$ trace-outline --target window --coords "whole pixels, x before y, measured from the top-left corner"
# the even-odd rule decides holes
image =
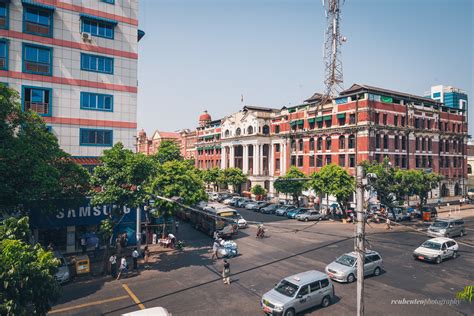
[[[378,150],[380,147],[380,141],[381,135],[375,135],[376,147]]]
[[[354,168],[356,163],[355,156],[354,154],[350,154],[349,157],[349,167],[353,168],[353,166]]]
[[[247,129],[247,134],[251,135],[252,133],[253,135],[253,127],[251,126],[250,125]]]
[[[81,109],[91,110],[108,111],[113,112],[113,97],[112,95],[92,93],[85,92],[81,92],[81,106],[80,104]]]
[[[315,165],[315,156],[309,156],[309,167],[314,167]]]
[[[328,279],[324,279],[320,282],[321,284],[321,288],[325,288],[325,287],[329,286],[329,281]]]
[[[322,144],[323,140],[322,137],[319,137],[317,141],[317,150],[322,150]]]
[[[349,115],[349,124],[355,124],[355,113],[353,113]]]
[[[310,138],[309,141],[309,149],[310,151],[314,151],[315,144],[314,139],[315,138]]]
[[[275,132],[276,134],[280,133],[280,127],[281,126],[277,125],[275,127]]]
[[[40,9],[35,7],[25,7],[23,12],[23,32],[36,35],[48,37],[53,37],[53,10],[44,9]]]
[[[115,4],[115,0],[102,0],[100,1],[106,3],[111,4]]]
[[[328,119],[326,119],[325,122],[326,127],[328,128],[332,126],[332,118]]]
[[[23,44],[23,72],[28,73],[46,75],[52,76],[52,48],[42,46],[27,44]]]
[[[395,166],[398,167],[400,166],[400,157],[399,155],[395,155],[394,159],[395,161]]]
[[[376,112],[375,115],[374,121],[377,126],[380,122],[380,114]]]
[[[114,62],[113,58],[106,57],[81,53],[81,70],[88,71],[98,72],[100,73],[113,74],[113,70]]]
[[[321,282],[317,281],[315,282],[314,282],[309,285],[310,287],[310,291],[313,292],[314,292],[320,289],[321,287],[320,283]]]
[[[113,130],[90,129],[86,129],[82,128],[80,130],[80,146],[112,146],[113,140]]]
[[[0,40],[0,69],[3,70],[7,70],[8,68],[8,44],[7,40]]]
[[[321,120],[317,122],[318,124],[317,123],[318,127],[318,128],[322,128],[323,126],[323,121]]]
[[[428,119],[427,122],[427,129],[432,129],[432,120]]]
[[[291,166],[296,166],[296,156],[291,156]]]
[[[290,143],[290,147],[292,151],[296,151],[296,140],[294,140],[292,139]]]
[[[388,115],[387,114],[383,114],[383,118],[382,116],[383,121],[383,125],[387,125],[388,121]]]
[[[395,149],[399,149],[399,137],[397,134],[394,138],[394,147]]]
[[[241,130],[242,129],[238,128],[236,130],[236,136],[242,135],[241,134]]]
[[[280,170],[280,160],[278,157],[275,161],[275,170]]]
[[[224,134],[225,137],[229,137],[230,135],[230,131],[228,130],[226,130]]]
[[[348,138],[348,148],[351,149],[355,148],[355,137],[354,135],[350,135]]]
[[[338,125],[340,126],[344,126],[346,122],[345,114],[342,118],[342,115],[340,118],[338,114],[338,116]]]
[[[342,134],[339,138],[339,149],[345,149],[345,138]]]
[[[398,115],[394,115],[394,126],[398,126]]]
[[[265,135],[268,135],[270,133],[270,129],[268,125],[264,125],[262,129],[262,133]]]
[[[111,39],[114,39],[114,30],[115,24],[86,18],[82,19],[81,31],[84,32],[89,33],[93,36]]]
[[[381,162],[381,154],[375,154],[375,161],[377,162]]]
[[[305,295],[309,294],[309,286],[307,285],[303,286],[302,286],[298,294],[298,296],[307,296]]]
[[[326,139],[326,150],[331,150],[331,138],[329,135]]]
[[[416,158],[416,168],[420,168],[420,158],[418,155]]]
[[[316,166],[318,167],[322,167],[322,157],[323,156],[319,155],[317,156],[316,157]]]
[[[406,150],[406,144],[407,140],[406,136],[402,136],[402,139],[401,144],[402,150]]]
[[[403,128],[404,127],[406,123],[405,118],[405,116],[401,116],[400,119],[400,124]]]
[[[30,110],[36,112],[40,115],[45,116],[52,116],[52,90],[47,88],[33,87],[27,86],[23,86],[22,92],[22,96],[23,110],[27,111]]]
[[[299,151],[303,151],[303,141],[301,138],[298,142],[298,149]]]
[[[280,152],[280,144],[275,144],[275,152]]]
[[[341,167],[345,167],[345,158],[346,158],[344,154],[340,154],[342,155],[339,155],[339,164]]]
[[[420,125],[420,119],[419,118],[415,118],[415,122],[414,127],[416,128],[420,128],[421,123]]]
[[[402,156],[401,162],[401,166],[402,168],[406,168],[407,166],[407,161],[405,156]]]
[[[422,151],[425,151],[426,149],[426,139],[422,138],[421,141],[421,147]]]
[[[421,143],[420,138],[416,138],[415,143],[417,152],[418,151],[420,150],[420,141]]]
[[[9,16],[8,3],[6,2],[0,2],[0,28],[4,29],[8,29]]]
[[[332,162],[331,155],[326,155],[326,165],[330,165]]]
[[[303,165],[303,156],[298,156],[298,167],[302,167]]]

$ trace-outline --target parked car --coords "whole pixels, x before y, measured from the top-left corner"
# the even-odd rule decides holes
[[[259,211],[262,208],[268,205],[269,203],[261,201],[257,202],[254,202],[246,204],[245,208],[251,210],[255,211]]]
[[[463,219],[449,218],[443,218],[445,219],[438,218],[432,223],[428,229],[428,235],[432,237],[449,237],[460,236],[460,237],[464,236],[465,226],[464,228],[464,223]]]
[[[236,196],[234,197],[232,197],[230,202],[227,204],[230,206],[234,206],[234,207],[238,206],[238,203],[242,200],[246,198]]]
[[[227,198],[222,200],[222,203],[226,205],[231,205],[235,202],[238,197],[227,197]]]
[[[304,213],[298,214],[295,218],[300,221],[318,221],[323,219],[323,218],[322,214],[319,211],[311,210]]]
[[[292,205],[284,205],[280,207],[275,211],[275,213],[276,215],[281,216],[287,216],[288,211],[290,211],[296,209],[296,207]]]
[[[241,208],[245,208],[247,204],[256,202],[248,198],[243,198],[239,200],[236,204],[236,206]]]
[[[249,227],[248,226],[248,225],[247,221],[242,217],[243,216],[237,213],[237,216],[235,218],[237,222],[239,230],[240,229]]]
[[[60,262],[60,264],[57,271],[54,276],[55,280],[60,284],[67,283],[70,279],[70,272],[69,267],[66,260],[62,254],[58,250],[54,251],[54,255]]]
[[[311,270],[290,276],[282,280],[271,290],[262,295],[261,304],[263,311],[267,314],[276,315],[293,316],[300,312],[319,305],[323,307],[329,306],[335,295],[334,286],[326,274],[315,270]]]
[[[426,241],[412,253],[415,260],[420,260],[434,262],[440,264],[444,259],[449,258],[456,258],[459,247],[457,243],[453,239],[442,237],[437,237]]]
[[[260,209],[260,212],[264,214],[275,214],[276,211],[279,206],[275,204],[270,204]]]
[[[357,274],[357,255],[354,251],[350,253],[347,253],[341,256],[331,263],[326,266],[325,270],[331,279],[341,282],[353,283],[356,278]],[[383,267],[383,261],[379,253],[375,251],[368,250],[365,255],[364,270],[364,276],[371,275],[379,276],[382,271]]]
[[[398,222],[403,220],[403,209],[399,207],[393,207],[388,211],[388,215],[387,216],[390,220]]]
[[[287,217],[291,219],[295,219],[298,214],[302,214],[308,211],[310,211],[310,209],[306,208],[297,208],[287,212]]]

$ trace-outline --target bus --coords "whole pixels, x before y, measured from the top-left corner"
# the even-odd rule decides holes
[[[235,210],[228,208],[223,208],[217,209],[212,206],[200,207],[202,206],[196,206],[197,212],[190,209],[183,208],[179,210],[177,215],[181,218],[189,221],[193,225],[195,229],[199,230],[213,237],[215,231],[218,237],[225,238],[231,238],[233,236],[238,234],[238,227],[237,222],[238,214]]]

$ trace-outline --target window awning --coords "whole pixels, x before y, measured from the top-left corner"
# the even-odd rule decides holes
[[[28,6],[35,7],[41,9],[43,9],[51,11],[55,11],[55,7],[50,5],[46,5],[46,4],[36,2],[32,0],[22,0],[22,4]]]
[[[116,24],[117,26],[118,22],[114,20],[109,19],[95,16],[87,14],[82,14],[80,15],[81,19],[85,19],[98,21],[110,24],[115,26]]]
[[[314,123],[315,122],[315,118],[313,117],[314,118],[309,118],[308,121],[308,123]]]
[[[337,113],[337,118],[340,119],[341,118],[345,118],[346,117],[346,113],[339,113],[338,115]]]
[[[288,109],[289,114],[290,113],[292,113],[296,112],[296,109],[295,108],[290,108],[292,109]]]
[[[322,116],[320,117],[316,117],[316,122],[322,122],[323,121],[323,117]]]
[[[297,124],[300,125],[304,125],[304,121],[305,120],[301,119],[297,121]]]
[[[325,115],[327,116],[323,116],[323,120],[327,121],[328,120],[332,120],[332,116],[330,115]]]
[[[298,121],[292,121],[291,123],[290,121],[290,126],[293,126],[291,127],[296,126],[297,122]]]

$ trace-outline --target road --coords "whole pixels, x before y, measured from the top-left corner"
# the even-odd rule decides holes
[[[53,308],[52,315],[118,315],[144,307],[164,306],[174,315],[262,315],[259,303],[260,297],[282,278],[296,273],[312,269],[323,271],[325,266],[343,253],[352,251],[354,246],[353,235],[354,225],[329,221],[304,223],[272,215],[267,215],[245,210],[238,210],[249,221],[264,222],[268,233],[265,239],[255,239],[256,230],[255,225],[241,231],[236,239],[241,255],[230,260],[232,276],[232,285],[224,285],[220,277],[222,261],[211,261],[209,252],[213,240],[184,223],[180,227],[178,238],[185,240],[187,246],[184,251],[161,254],[159,262],[149,270],[143,270],[129,278],[117,281],[106,278],[79,280],[64,286],[62,300]],[[427,301],[420,301],[416,304],[396,304],[394,300],[455,299],[455,293],[474,283],[474,217],[465,218],[468,235],[456,239],[461,242],[459,257],[454,260],[448,260],[439,265],[415,261],[412,257],[412,251],[428,238],[414,229],[414,225],[407,227],[397,227],[387,232],[382,225],[367,226],[367,241],[370,248],[379,252],[384,260],[384,273],[377,277],[366,277],[365,310],[367,315],[389,314],[394,315],[472,315],[472,305],[466,302],[456,305],[421,304]],[[354,315],[356,311],[356,284],[335,284],[336,299],[326,309],[316,308],[303,313],[309,315]]]

